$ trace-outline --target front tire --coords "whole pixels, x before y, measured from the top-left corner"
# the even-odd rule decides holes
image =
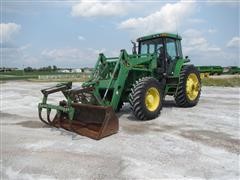
[[[144,77],[137,81],[131,90],[129,97],[130,104],[132,108],[133,113],[137,119],[142,120],[148,120],[156,118],[159,115],[162,108],[162,99],[163,101],[162,95],[162,91],[160,83],[155,78],[149,77]]]
[[[183,107],[190,107],[195,106],[198,102],[200,97],[201,91],[201,81],[199,71],[192,65],[186,65],[188,66],[184,66],[180,74],[180,79],[177,91],[175,96],[175,100],[178,106]]]

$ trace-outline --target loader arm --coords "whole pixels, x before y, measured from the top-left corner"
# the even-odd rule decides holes
[[[145,75],[153,76],[154,72],[152,71],[157,67],[157,63],[153,60],[157,57],[155,53],[151,54],[135,55],[128,55],[126,50],[121,50],[119,57],[109,58],[106,57],[102,54],[99,55],[98,61],[93,72],[89,81],[86,82],[81,86],[86,87],[94,87],[94,91],[93,93],[100,101],[100,105],[105,106],[111,106],[115,110],[116,110],[120,102],[123,98],[123,94],[127,91],[124,90],[127,88],[129,89],[132,84],[128,79],[133,77],[129,77],[129,72],[138,72],[135,74],[139,74],[139,76],[134,77],[133,80],[134,81]]]
[[[114,110],[116,110],[120,101],[120,100],[123,96],[124,89],[128,86],[125,84],[129,83],[128,78],[129,80],[129,73],[134,71],[145,72],[146,74],[153,75],[153,73],[152,69],[156,68],[157,66],[156,61],[153,61],[154,57],[155,59],[156,54],[138,55],[128,55],[126,51],[127,50],[121,50],[121,54],[119,60],[119,72],[116,80],[114,85],[114,89],[112,98],[110,106],[111,105],[112,106]]]

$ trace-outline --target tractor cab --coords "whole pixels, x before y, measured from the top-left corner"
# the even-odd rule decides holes
[[[171,75],[172,72],[176,63],[176,60],[181,59],[183,58],[181,44],[181,40],[182,38],[178,35],[167,33],[157,33],[159,34],[155,34],[138,38],[137,40],[138,44],[138,54],[149,54],[156,53],[158,58],[158,68],[160,69],[160,73],[166,73],[170,75]]]

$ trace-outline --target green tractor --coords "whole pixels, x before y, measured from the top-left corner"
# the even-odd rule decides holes
[[[198,103],[201,91],[201,82],[199,73],[195,66],[187,63],[190,61],[187,56],[183,57],[181,45],[181,38],[179,35],[167,33],[161,33],[137,38],[137,44],[133,41],[133,50],[132,54],[128,54],[125,50],[121,50],[119,57],[107,57],[103,54],[99,54],[98,60],[89,80],[83,83],[81,88],[72,88],[72,82],[58,84],[55,86],[42,90],[43,96],[43,100],[38,106],[40,120],[47,124],[59,128],[63,128],[94,139],[99,139],[118,132],[119,123],[115,112],[120,110],[124,102],[129,102],[133,113],[138,120],[149,120],[158,117],[162,108],[164,97],[167,95],[174,96],[177,105],[181,107],[190,107],[194,106]],[[61,101],[56,105],[47,103],[48,95],[60,91],[65,95],[65,100]],[[56,114],[53,119],[49,118],[52,110],[56,110]],[[42,109],[46,109],[46,118],[42,118]]]

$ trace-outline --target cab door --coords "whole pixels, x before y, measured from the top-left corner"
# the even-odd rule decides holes
[[[172,38],[166,38],[166,47],[165,45],[166,49],[166,53],[167,69],[167,73],[170,77],[173,73],[177,58],[179,58],[178,52],[177,49],[177,41],[180,41]]]

